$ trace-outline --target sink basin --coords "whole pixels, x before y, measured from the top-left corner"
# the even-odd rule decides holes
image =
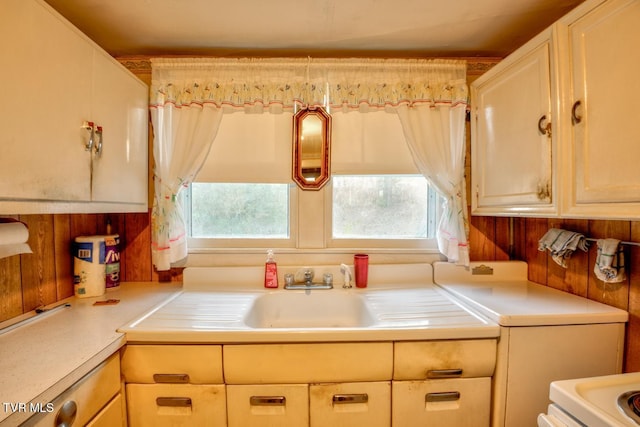
[[[287,290],[279,292],[267,293],[256,298],[253,305],[248,311],[244,321],[246,325],[252,328],[359,328],[373,325],[375,320],[362,296],[347,292],[335,292],[324,290],[296,291]]]

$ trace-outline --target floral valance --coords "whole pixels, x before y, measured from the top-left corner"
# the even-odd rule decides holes
[[[323,106],[331,110],[343,110],[394,109],[401,105],[431,104],[429,105],[467,103],[466,62],[461,60],[423,59],[353,59],[241,58],[235,59],[219,58],[162,58],[152,60],[151,107],[172,103],[178,106],[194,104],[213,104],[227,111],[261,112],[267,110],[272,112],[291,111],[304,106]]]

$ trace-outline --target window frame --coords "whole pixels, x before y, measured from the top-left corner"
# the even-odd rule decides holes
[[[364,248],[398,250],[411,250],[420,249],[437,250],[437,242],[435,236],[438,221],[442,210],[441,205],[438,201],[438,194],[430,184],[427,197],[428,203],[428,209],[431,220],[428,226],[433,233],[434,237],[428,238],[384,239],[366,238],[333,238],[333,181],[330,181],[325,190],[326,194],[327,202],[325,206],[325,240],[327,248],[338,248],[342,249],[351,248]],[[339,174],[345,176],[364,176],[364,174]],[[390,174],[393,175],[409,175],[418,176],[417,174]],[[380,174],[370,174],[373,175],[382,175]]]
[[[191,212],[192,208],[191,199],[191,186],[180,194],[183,195],[183,204],[185,216],[185,224],[187,232],[187,241],[189,249],[228,249],[261,248],[265,247],[274,248],[289,248],[294,249],[296,246],[298,227],[298,194],[294,183],[287,184],[289,193],[289,238],[222,238],[200,237],[192,237],[191,232],[192,228],[191,219]]]

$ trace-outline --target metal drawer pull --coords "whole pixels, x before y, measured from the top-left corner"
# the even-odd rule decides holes
[[[184,383],[188,383],[190,378],[188,374],[154,374],[153,376],[154,382],[159,383],[174,383],[172,384],[178,383],[182,384]]]
[[[59,410],[56,416],[55,421],[55,427],[68,427],[72,426],[75,420],[77,413],[77,405],[75,401],[69,400],[64,403]]]
[[[425,402],[446,402],[455,401],[460,399],[460,392],[438,392],[434,393],[429,393],[425,395]]]
[[[286,402],[286,396],[250,396],[250,404],[253,406],[285,406]]]
[[[156,402],[157,406],[166,407],[192,407],[192,402],[191,398],[185,397],[157,397]]]
[[[427,371],[427,378],[434,378],[432,379],[441,378],[456,378],[462,376],[463,369],[441,369],[437,370],[431,370]]]
[[[363,393],[361,394],[337,394],[333,396],[332,400],[333,404],[347,404],[364,403],[368,403],[368,394]]]

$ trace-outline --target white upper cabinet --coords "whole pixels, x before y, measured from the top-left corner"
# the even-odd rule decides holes
[[[556,112],[552,107],[552,97],[556,91],[552,90],[551,59],[551,31],[547,30],[477,80],[471,85],[472,121],[472,213],[483,215],[552,214],[556,212],[552,167],[553,125]]]
[[[636,47],[640,42],[640,3],[636,0],[588,0],[579,6],[473,83],[471,91],[474,119],[472,123],[472,213],[478,215],[494,215],[559,216],[569,218],[640,219],[640,169],[637,165],[640,155],[640,120],[636,119],[634,104],[640,96],[640,80],[637,76],[640,65],[640,51]]]
[[[59,212],[127,212],[147,210],[148,92],[147,86],[40,0],[3,0],[0,4],[0,78],[3,83],[2,99],[0,103],[0,214],[54,213]],[[82,128],[83,122],[93,122],[102,128],[102,155],[84,148],[90,132]]]
[[[640,69],[640,2],[633,0],[610,0],[592,9],[580,7],[560,21],[558,33],[560,41],[566,48],[564,73],[567,77],[564,120],[566,141],[562,144],[565,152],[563,165],[566,185],[563,209],[567,216],[595,218],[618,218],[623,219],[640,218],[640,124],[636,104],[640,94],[640,79],[637,74]]]

